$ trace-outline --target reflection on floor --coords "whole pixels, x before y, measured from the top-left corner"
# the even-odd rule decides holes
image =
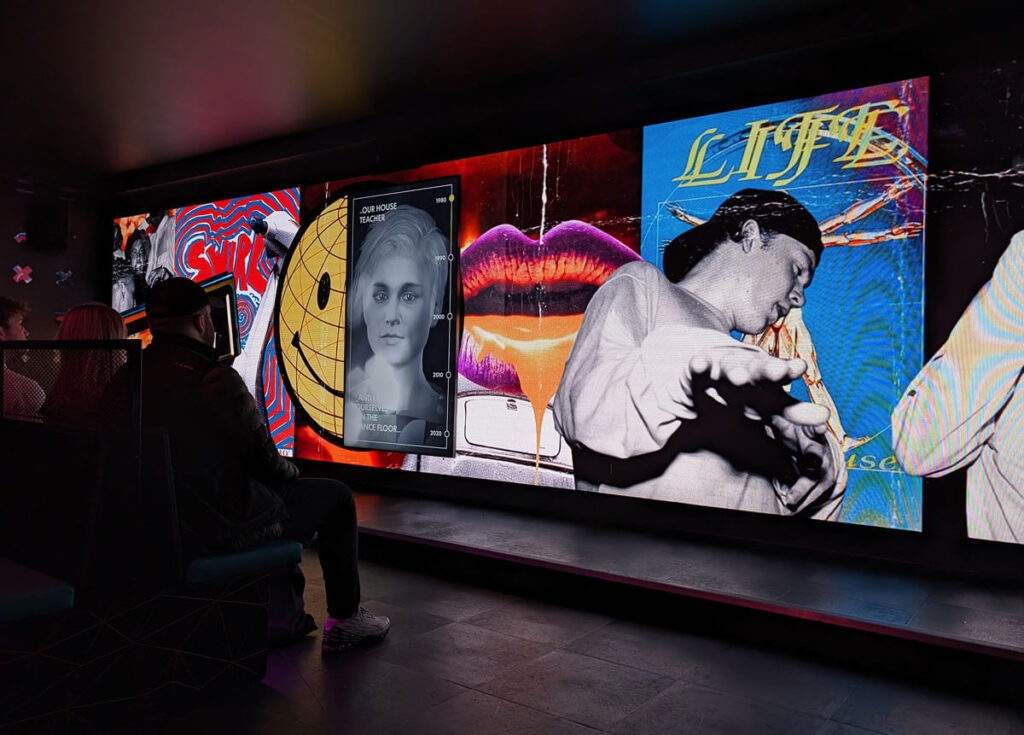
[[[172,733],[442,733],[494,735],[505,733],[773,733],[831,735],[981,733],[1024,733],[1024,711],[1018,702],[994,702],[952,691],[898,680],[730,637],[694,631],[706,627],[684,615],[675,626],[656,611],[623,609],[621,615],[610,614],[594,599],[573,601],[571,591],[546,590],[544,601],[364,560],[361,565],[365,605],[392,618],[393,631],[385,643],[329,658],[320,658],[318,635],[272,653],[264,684],[204,702],[146,724],[145,731]],[[316,555],[307,552],[303,566],[308,578],[307,607],[321,623],[326,605]]]

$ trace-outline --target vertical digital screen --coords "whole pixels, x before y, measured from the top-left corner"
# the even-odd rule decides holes
[[[458,282],[457,217],[458,181],[420,182],[351,197],[350,208],[354,220],[349,231],[349,263],[346,318],[346,394],[344,406],[344,445],[348,447],[451,456],[454,448],[454,404],[456,384]]]

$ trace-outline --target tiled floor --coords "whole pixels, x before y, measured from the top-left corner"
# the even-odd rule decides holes
[[[322,659],[317,635],[272,653],[264,685],[205,702],[146,726],[146,731],[173,733],[448,733],[465,734],[542,733],[582,735],[586,733],[773,733],[831,735],[985,733],[1024,733],[1024,705],[1000,704],[875,676],[730,641],[525,598],[364,561],[361,565],[365,606],[392,617],[393,632],[382,644]],[[316,557],[306,554],[307,607],[322,623],[325,603]]]

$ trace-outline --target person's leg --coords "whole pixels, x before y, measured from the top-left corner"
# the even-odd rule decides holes
[[[305,578],[300,564],[293,564],[284,572],[271,576],[269,583],[268,644],[272,648],[302,639],[317,628],[315,620],[305,609],[303,592],[305,585]]]
[[[283,537],[308,542],[315,532],[319,533],[318,552],[323,575],[329,617],[339,620],[349,618],[358,611],[360,596],[358,568],[358,542],[355,506],[350,490],[341,482],[324,478],[300,478],[287,483],[281,492],[290,518],[283,525]]]

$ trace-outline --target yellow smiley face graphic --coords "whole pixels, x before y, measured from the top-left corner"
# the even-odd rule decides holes
[[[298,244],[290,253],[282,279],[276,325],[280,363],[286,384],[293,399],[320,431],[338,438],[342,437],[344,381],[344,326],[348,201],[344,196],[328,206],[304,232]]]

